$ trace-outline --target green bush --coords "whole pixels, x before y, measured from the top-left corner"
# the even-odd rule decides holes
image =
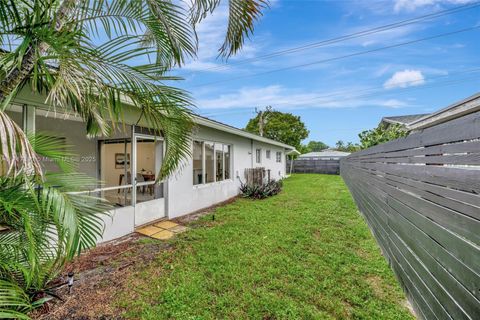
[[[387,127],[384,125],[380,125],[376,128],[370,130],[366,130],[360,133],[359,136],[361,143],[361,148],[364,149],[380,144],[388,142],[408,135],[408,131],[402,126],[398,124],[393,124]]]
[[[264,199],[268,197],[273,196],[279,193],[282,189],[283,183],[281,179],[277,181],[273,180],[265,184],[259,185],[244,184],[242,183],[240,188],[243,197],[247,198],[258,199]]]

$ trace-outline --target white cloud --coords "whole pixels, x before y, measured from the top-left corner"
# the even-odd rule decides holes
[[[418,70],[414,70],[406,69],[407,70],[397,72],[389,79],[384,83],[384,88],[386,89],[399,88],[403,88],[422,85],[425,83],[425,78],[422,73],[422,72]]]
[[[393,65],[387,64],[382,66],[374,72],[374,76],[377,77],[381,77],[391,70],[392,66]]]
[[[338,96],[329,92],[307,92],[289,89],[279,85],[271,85],[264,87],[245,87],[231,93],[218,95],[218,97],[201,99],[197,100],[197,104],[200,110],[215,109],[251,109],[268,105],[280,110],[304,108],[355,108],[367,106],[375,106],[379,107],[396,108],[409,107],[408,103],[396,99],[360,98],[356,94],[348,95],[349,89],[343,88],[338,91]]]
[[[394,9],[396,12],[403,11],[413,11],[417,9],[422,7],[434,5],[449,4],[464,4],[471,3],[477,0],[394,0]]]
[[[297,94],[287,94],[285,89],[281,86],[277,85],[270,85],[270,86],[254,88],[250,87],[246,88],[242,88],[232,93],[226,94],[221,94],[219,97],[211,99],[203,99],[198,101],[198,106],[203,109],[216,109],[239,108],[249,108],[258,107],[266,105],[272,105],[290,103],[296,101],[311,99],[316,95],[303,93]]]
[[[408,104],[402,101],[395,99],[391,99],[387,100],[382,103],[383,105],[384,106],[390,108],[400,108],[407,107],[408,105]]]

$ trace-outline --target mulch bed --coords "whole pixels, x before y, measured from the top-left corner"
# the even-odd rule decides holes
[[[159,251],[166,250],[172,250],[172,246],[166,242],[158,241],[143,242],[139,240],[143,237],[137,234],[133,234],[116,241],[101,245],[83,254],[67,265],[61,277],[53,282],[52,287],[66,282],[66,276],[70,271],[74,272],[74,283],[70,293],[67,285],[60,286],[55,292],[62,300],[54,299],[46,303],[43,307],[36,310],[31,314],[31,318],[44,320],[69,319],[73,320],[102,319],[121,319],[120,312],[113,304],[115,291],[128,290],[125,286],[125,282],[131,272],[148,263],[155,258]]]

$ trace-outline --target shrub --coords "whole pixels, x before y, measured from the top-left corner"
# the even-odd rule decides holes
[[[364,149],[403,137],[407,136],[408,132],[402,125],[398,124],[393,124],[387,127],[382,124],[375,128],[370,130],[366,130],[360,133],[359,136],[361,143],[361,148]]]
[[[283,184],[282,180],[277,181],[273,180],[269,182],[261,185],[243,184],[242,182],[240,189],[242,193],[243,197],[247,198],[258,199],[263,199],[277,194],[281,191]]]

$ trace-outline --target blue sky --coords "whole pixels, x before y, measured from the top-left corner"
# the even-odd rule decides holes
[[[358,132],[376,126],[383,116],[432,112],[480,91],[480,28],[403,46],[330,61],[326,60],[460,30],[480,25],[480,7],[386,31],[325,46],[279,55],[269,59],[258,58],[267,54],[345,35],[456,7],[472,1],[466,0],[308,0],[275,0],[257,24],[254,34],[237,56],[230,58],[227,62],[217,59],[217,50],[222,43],[228,14],[226,7],[220,7],[215,14],[207,18],[198,28],[200,45],[198,58],[173,73],[186,79],[177,85],[191,92],[196,101],[198,113],[242,129],[254,114],[254,109],[270,105],[276,110],[290,112],[300,116],[310,131],[308,140],[321,140],[332,146],[339,140],[358,142]],[[281,72],[274,70],[295,67]]]

